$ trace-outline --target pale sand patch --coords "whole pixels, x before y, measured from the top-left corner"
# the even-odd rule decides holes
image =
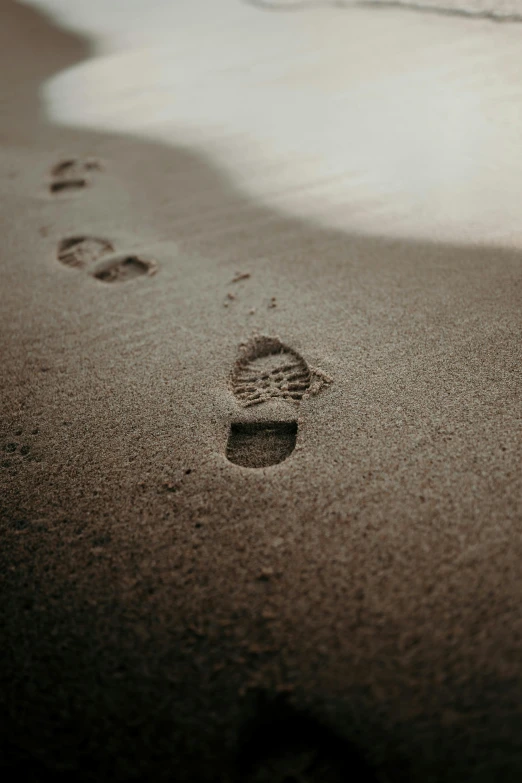
[[[211,155],[242,192],[288,215],[313,219],[325,226],[372,235],[522,247],[519,207],[522,196],[522,160],[518,150],[522,129],[520,74],[522,70],[521,26],[453,16],[404,12],[391,7],[371,8],[321,4],[297,13],[271,13],[235,0],[221,0],[217,22],[214,0],[152,4],[133,0],[133,13],[122,14],[102,3],[84,4],[50,0],[43,5],[51,7],[69,24],[92,37],[95,56],[47,80],[43,86],[44,108],[53,122],[103,131],[134,134],[169,145],[189,145]]]

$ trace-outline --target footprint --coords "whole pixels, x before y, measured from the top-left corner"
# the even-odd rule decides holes
[[[233,369],[231,381],[232,390],[239,403],[245,408],[276,400],[282,405],[298,405],[304,396],[315,393],[332,380],[320,371],[311,369],[303,358],[294,350],[283,344],[278,337],[257,336],[241,346],[240,355]],[[295,449],[297,439],[298,425],[296,420],[289,421],[282,408],[280,420],[258,421],[238,421],[231,424],[226,450],[226,455],[230,462],[244,467],[259,468],[271,466],[286,460]]]
[[[82,268],[97,261],[103,256],[113,252],[114,248],[111,242],[105,239],[87,236],[76,236],[62,239],[58,246],[57,253],[57,257],[59,261],[67,266],[78,268]]]
[[[103,170],[100,162],[92,158],[88,158],[83,160],[76,158],[71,158],[59,162],[52,167],[51,172],[51,181],[49,185],[50,192],[55,195],[61,193],[81,190],[90,184],[90,179],[89,175],[94,171],[98,171]]]
[[[114,255],[114,244],[109,240],[104,238],[89,236],[75,236],[62,239],[58,245],[56,254],[59,261],[66,266],[73,268],[80,269],[91,266],[90,274],[97,279],[106,282],[124,282],[143,275],[153,275],[157,270],[157,263],[149,259],[144,259],[135,255]]]
[[[144,275],[151,276],[157,272],[157,263],[149,259],[144,259],[134,255],[123,255],[105,261],[98,265],[92,274],[96,279],[107,283],[120,282],[124,282]]]
[[[280,398],[291,401],[299,402],[310,387],[312,374],[304,359],[296,352],[282,344],[278,338],[259,337],[242,347],[242,353],[235,366],[232,378],[233,392],[245,407],[262,403],[271,398]]]
[[[277,464],[283,461],[292,453],[295,448],[297,436],[297,422],[272,422],[240,423],[232,423],[227,446],[226,455],[230,462],[245,467],[255,468],[266,467]]]
[[[7,437],[0,447],[0,467],[17,469],[24,463],[28,461],[34,461],[38,459],[34,454],[35,437],[39,432],[38,428],[34,428],[29,430],[18,427],[11,435]]]

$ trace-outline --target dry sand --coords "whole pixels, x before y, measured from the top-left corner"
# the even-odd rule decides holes
[[[516,781],[522,776],[522,644],[521,259],[521,250],[357,234],[288,215],[245,194],[212,158],[186,146],[176,148],[129,136],[61,127],[45,119],[38,92],[44,79],[90,56],[85,40],[59,29],[41,13],[3,0],[0,33],[1,340],[1,494],[2,762],[8,780],[142,781],[423,781]],[[268,467],[249,467],[287,455],[288,459]]]

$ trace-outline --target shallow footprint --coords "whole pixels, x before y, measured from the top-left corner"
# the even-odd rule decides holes
[[[322,386],[331,381],[325,374],[310,368],[306,362],[297,352],[285,345],[276,337],[257,336],[241,347],[240,356],[233,369],[231,381],[232,391],[243,407],[249,407],[276,400],[283,405],[298,405],[305,395],[318,392]],[[238,421],[231,424],[226,450],[226,456],[230,462],[247,468],[262,468],[284,462],[295,449],[298,429],[297,421],[289,421],[283,410],[281,420],[259,421]]]
[[[77,158],[71,158],[59,162],[51,168],[51,176],[52,180],[49,186],[49,191],[54,195],[75,191],[82,190],[90,184],[89,174],[93,171],[98,171],[102,169],[100,162],[92,158],[81,160]]]
[[[62,239],[58,245],[57,254],[58,260],[65,265],[76,268],[82,268],[99,260],[105,255],[114,252],[114,248],[112,244],[109,240],[101,238],[86,236],[76,236]]]
[[[124,255],[113,258],[107,260],[98,265],[92,274],[95,278],[105,283],[126,282],[140,276],[146,275],[150,276],[156,273],[157,269],[157,263],[149,259],[144,259],[135,255]]]

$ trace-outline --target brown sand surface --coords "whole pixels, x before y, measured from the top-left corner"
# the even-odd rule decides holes
[[[40,109],[39,86],[52,74],[89,56],[87,44],[34,10],[5,1],[0,5],[1,393],[1,739],[6,779],[101,781],[423,781],[516,781],[522,776],[522,645],[521,254],[516,250],[356,235],[291,217],[249,197],[204,153],[127,136],[52,126]],[[240,376],[275,355],[258,350],[262,335],[283,347],[306,379],[292,401],[283,378],[251,406]],[[297,430],[295,450],[280,464],[255,468],[226,459],[233,452],[254,463],[269,454],[283,456]]]

